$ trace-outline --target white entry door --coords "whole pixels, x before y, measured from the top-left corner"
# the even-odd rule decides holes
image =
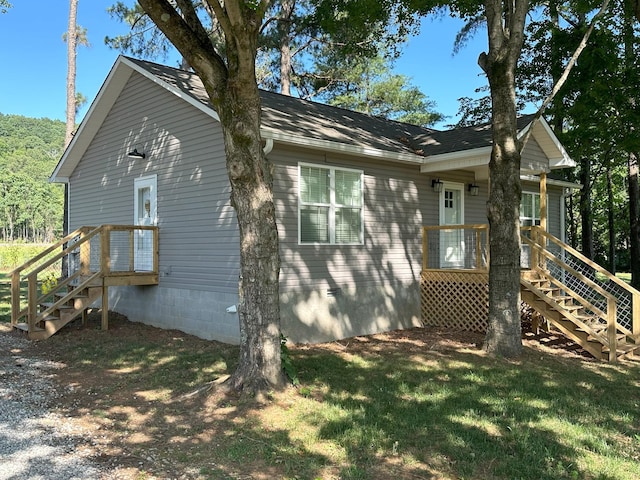
[[[157,178],[155,175],[134,179],[134,224],[138,225],[153,226],[157,225]],[[153,270],[153,232],[148,230],[139,230],[135,232],[134,241],[134,267],[135,271],[149,271]]]
[[[464,224],[464,185],[462,184],[444,182],[444,186],[440,194],[440,226],[453,225],[460,225]],[[440,237],[440,268],[463,268],[465,263],[464,260],[464,229],[442,229]]]

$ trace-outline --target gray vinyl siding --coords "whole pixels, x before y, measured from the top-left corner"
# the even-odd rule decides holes
[[[133,223],[134,178],[157,174],[158,222],[160,233],[160,271],[170,271],[169,275],[161,275],[160,282],[161,287],[237,293],[239,266],[239,254],[237,224],[234,212],[230,205],[230,188],[226,171],[224,149],[220,126],[217,122],[174,95],[134,73],[71,177],[70,221],[72,226]],[[147,153],[146,159],[130,159],[125,154],[134,148]]]
[[[422,206],[430,204],[431,191],[427,187],[427,179],[419,173],[419,167],[408,167],[395,164],[371,164],[352,159],[311,154],[307,152],[280,149],[271,153],[270,158],[277,164],[274,182],[274,194],[277,210],[282,266],[280,278],[282,291],[293,290],[300,287],[315,286],[319,288],[364,288],[374,285],[413,282],[418,280],[421,267],[421,251],[420,228],[424,214]],[[299,245],[298,240],[298,202],[297,198],[298,162],[363,170],[364,174],[364,245]]]
[[[550,233],[558,238],[562,238],[561,233],[564,227],[561,223],[562,216],[560,211],[563,207],[562,197],[563,189],[559,187],[548,184],[547,189],[548,198],[547,209],[548,231]],[[522,191],[528,193],[535,193],[539,194],[539,184],[531,182],[523,182]]]
[[[273,151],[269,158],[276,164],[274,183],[274,195],[277,211],[282,266],[280,278],[282,291],[295,290],[302,287],[330,288],[369,287],[375,285],[389,285],[416,282],[419,278],[422,260],[421,225],[439,225],[439,196],[431,189],[431,179],[438,178],[446,182],[460,183],[464,189],[465,200],[464,224],[487,224],[486,206],[489,183],[475,181],[473,172],[455,171],[432,177],[419,173],[419,168],[391,163],[364,162],[355,158],[332,156],[280,148]],[[298,166],[299,162],[363,170],[364,174],[364,245],[299,245],[298,240],[298,207],[297,198]],[[549,187],[548,215],[550,231],[559,237],[560,223],[561,189]],[[471,182],[480,186],[479,196],[470,196],[467,187]],[[531,183],[523,185],[523,191],[539,192],[539,185]]]
[[[521,157],[521,169],[537,172],[544,171],[548,168],[549,163],[547,158],[537,142],[532,138],[530,138],[523,151]]]

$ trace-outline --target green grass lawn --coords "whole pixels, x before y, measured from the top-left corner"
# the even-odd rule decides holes
[[[640,364],[634,363],[611,365],[528,345],[518,361],[492,358],[475,348],[474,342],[482,339],[420,329],[314,346],[295,346],[290,349],[302,386],[273,394],[264,406],[216,393],[182,397],[203,384],[233,371],[238,348],[127,322],[112,321],[112,330],[99,332],[96,319],[93,327],[60,333],[38,346],[67,367],[58,374],[60,380],[75,385],[73,400],[58,400],[67,415],[84,415],[104,435],[112,435],[109,445],[138,459],[154,458],[136,478],[176,478],[188,470],[197,479],[248,478],[301,479],[456,479],[553,480],[562,479],[637,480],[640,476]]]

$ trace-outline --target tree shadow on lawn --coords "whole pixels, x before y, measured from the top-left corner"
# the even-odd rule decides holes
[[[638,366],[623,367],[556,357],[530,349],[516,362],[488,357],[468,343],[467,348],[435,343],[430,351],[428,330],[422,329],[419,341],[410,330],[352,340],[341,356],[327,355],[313,348],[299,352],[296,357],[303,383],[327,386],[322,400],[338,407],[344,415],[333,419],[309,417],[307,421],[319,424],[321,438],[337,442],[346,448],[351,463],[360,467],[367,479],[375,477],[382,458],[397,454],[412,473],[434,478],[433,466],[448,478],[556,479],[561,478],[595,478],[603,480],[618,478],[640,478],[640,468],[634,460],[640,458],[639,434],[640,418],[637,401],[630,393],[638,386]],[[629,450],[616,453],[615,443],[621,449],[627,446]],[[612,464],[617,464],[615,473],[610,471]],[[316,368],[331,362],[331,367]]]
[[[591,478],[605,480],[640,477],[639,467],[633,465],[633,456],[639,456],[639,408],[627,391],[638,386],[638,367],[609,366],[573,358],[563,358],[527,348],[517,363],[489,357],[474,348],[475,335],[417,329],[310,346],[294,346],[290,350],[303,387],[275,393],[265,406],[212,388],[205,394],[190,394],[206,383],[230,373],[236,364],[237,347],[206,341],[175,331],[166,331],[116,318],[110,320],[110,331],[101,332],[94,326],[65,329],[47,341],[35,344],[33,348],[68,365],[57,375],[61,386],[60,408],[87,428],[98,459],[119,470],[119,478],[208,478],[411,479],[419,478],[526,479]],[[615,445],[628,442],[628,459],[621,458]],[[597,422],[597,435],[579,427]],[[618,470],[607,470],[613,462]]]

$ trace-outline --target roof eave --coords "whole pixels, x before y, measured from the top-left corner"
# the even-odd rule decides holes
[[[265,139],[270,139],[281,144],[289,145],[349,155],[353,155],[405,164],[418,165],[423,165],[425,160],[423,156],[406,153],[402,153],[368,147],[341,143],[289,134],[263,128],[261,136]]]
[[[492,147],[484,147],[430,156],[426,158],[421,168],[421,173],[435,173],[445,171],[471,168],[488,165]]]

